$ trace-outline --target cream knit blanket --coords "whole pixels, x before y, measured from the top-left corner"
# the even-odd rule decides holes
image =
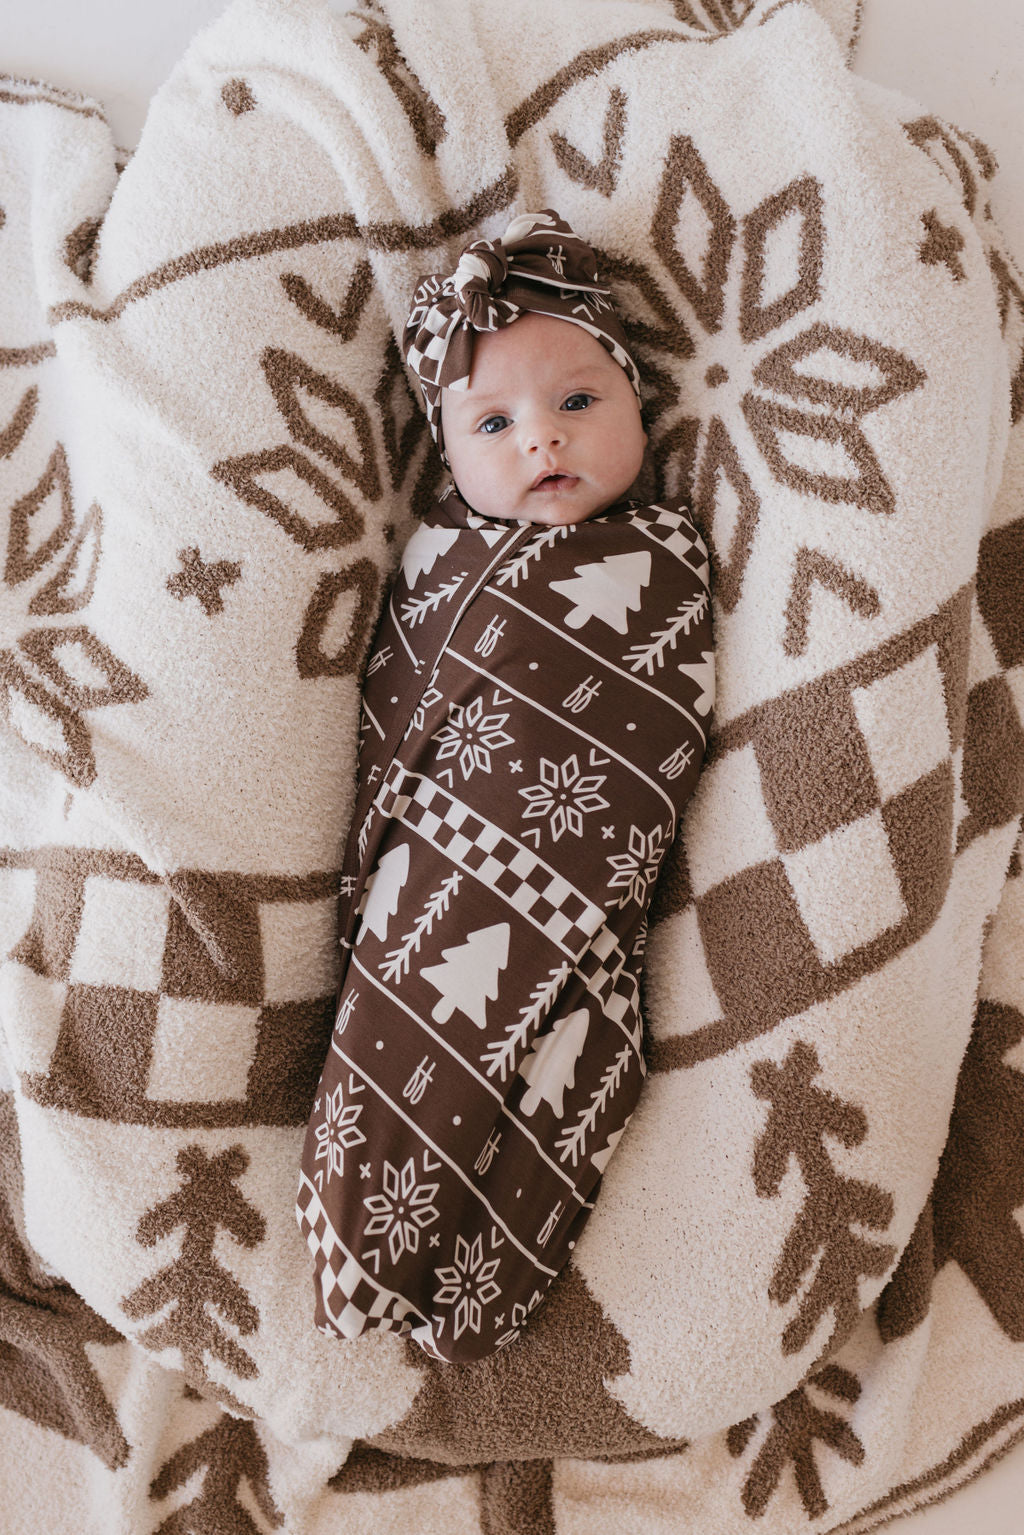
[[[0,83],[0,501],[6,520],[0,599],[0,1092],[0,1435],[7,1534],[287,1535],[666,1535],[862,1531],[953,1489],[1024,1434],[1024,883],[1020,868],[1024,716],[1024,289],[988,211],[994,161],[982,143],[846,71],[855,4],[798,0],[394,0],[332,11],[321,0],[241,0],[194,43],[153,106],[138,150],[123,169],[96,104],[18,79]],[[498,234],[514,211],[554,205],[600,250],[644,373],[653,421],[649,494],[688,494],[713,555],[718,696],[713,747],[658,903],[647,966],[650,1077],[572,1265],[516,1345],[481,1365],[444,1367],[389,1336],[346,1345],[315,1332],[310,1260],[292,1217],[302,1133],[332,1020],[337,872],[352,792],[359,674],[387,571],[437,483],[433,452],[393,341],[418,274],[451,265],[468,236]]]

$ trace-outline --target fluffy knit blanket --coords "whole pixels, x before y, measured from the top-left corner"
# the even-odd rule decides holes
[[[0,1415],[6,1531],[83,1535],[289,1531],[289,1535],[663,1535],[864,1531],[959,1485],[1024,1433],[1024,889],[1017,843],[1024,767],[1023,286],[990,218],[991,156],[979,141],[847,73],[853,2],[790,0],[385,1],[342,12],[315,0],[241,0],[196,41],[153,104],[139,148],[123,168],[95,103],[12,78],[0,86],[0,484],[2,488],[0,976]],[[446,1366],[390,1335],[343,1343],[315,1329],[310,1258],[292,1215],[302,1138],[333,1020],[338,874],[353,788],[359,677],[386,573],[436,487],[433,451],[393,340],[419,273],[452,265],[467,236],[499,234],[512,212],[554,205],[599,249],[642,364],[653,425],[648,499],[687,495],[711,551],[718,693],[711,751],[657,898],[644,978],[650,1076],[573,1259],[520,1340],[488,1361]]]

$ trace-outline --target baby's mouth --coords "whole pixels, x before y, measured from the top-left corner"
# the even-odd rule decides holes
[[[557,491],[569,489],[577,483],[577,476],[557,471],[545,473],[537,478],[530,487],[532,491]]]

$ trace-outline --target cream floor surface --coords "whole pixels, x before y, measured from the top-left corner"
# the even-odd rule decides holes
[[[929,109],[979,134],[996,153],[1003,176],[993,207],[1018,256],[1024,255],[1024,6],[1020,0],[865,0],[855,67],[862,75],[917,99]],[[105,105],[119,144],[130,148],[138,140],[149,100],[193,34],[224,8],[224,0],[178,0],[172,5],[145,0],[36,0],[29,5],[0,0],[0,69],[92,94]],[[902,1535],[1024,1535],[1024,1443],[978,1479],[941,1504],[909,1516],[892,1527]]]

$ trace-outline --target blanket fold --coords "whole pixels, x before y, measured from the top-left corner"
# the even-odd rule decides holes
[[[1024,810],[1024,282],[999,233],[996,163],[980,140],[847,72],[856,5],[795,0],[591,0],[577,7],[489,0],[386,0],[339,14],[321,0],[240,0],[196,40],[153,103],[139,147],[123,166],[95,102],[12,78],[0,91],[0,1057],[0,1433],[12,1531],[351,1530],[588,1532],[676,1530],[685,1521],[720,1533],[864,1530],[953,1490],[1024,1434],[1021,815]],[[572,1257],[521,1336],[492,1357],[452,1367],[397,1337],[326,1339],[315,1327],[311,1261],[292,1214],[303,1139],[333,1026],[343,855],[354,803],[360,683],[387,580],[440,487],[432,443],[394,339],[421,271],[449,269],[468,238],[494,238],[518,210],[553,205],[595,246],[644,380],[650,443],[643,502],[689,508],[710,554],[716,672],[715,721],[704,769],[658,879],[641,998],[649,1072]]]

